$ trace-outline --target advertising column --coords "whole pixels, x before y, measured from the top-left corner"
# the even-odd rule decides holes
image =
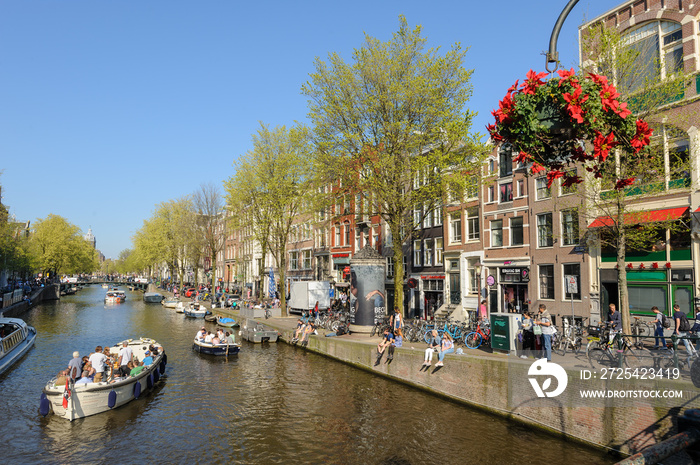
[[[386,258],[378,254],[373,248],[366,246],[357,253],[350,261],[350,330],[354,332],[370,332],[376,321],[382,318],[387,314],[386,307],[385,285],[386,267]]]

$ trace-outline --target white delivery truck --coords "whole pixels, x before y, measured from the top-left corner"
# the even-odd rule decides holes
[[[317,301],[319,302],[319,310],[330,308],[330,283],[327,281],[292,281],[290,284],[290,298],[288,304],[291,313],[299,313],[313,309]]]

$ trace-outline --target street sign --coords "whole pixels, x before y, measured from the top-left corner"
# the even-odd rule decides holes
[[[570,294],[574,294],[578,293],[578,277],[575,275],[566,275],[565,278],[566,283],[567,287],[567,291],[566,292]]]

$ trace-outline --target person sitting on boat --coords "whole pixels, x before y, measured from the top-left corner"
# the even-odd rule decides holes
[[[102,353],[102,346],[97,346],[94,353],[90,354],[89,361],[90,362],[95,371],[94,377],[94,381],[98,382],[102,381],[104,375],[105,367],[105,362],[107,361],[107,357]]]
[[[62,370],[57,374],[55,385],[58,386],[64,386],[68,377],[68,370],[66,369],[67,370]]]
[[[235,344],[235,336],[227,331],[225,334],[225,339],[224,339],[226,344]]]
[[[203,327],[197,332],[196,339],[201,342],[202,341],[203,341],[206,335],[206,331],[205,327]]]
[[[153,358],[151,355],[150,349],[145,352],[145,356],[141,363],[144,366],[148,366],[152,364],[153,364]]]
[[[85,384],[92,383],[93,381],[89,376],[89,375],[88,371],[83,371],[82,373],[82,377],[75,382],[76,386],[78,384]]]
[[[72,381],[79,379],[82,372],[82,364],[78,350],[73,353],[73,358],[69,361],[68,368],[68,375]]]
[[[213,335],[211,331],[209,331],[206,335],[204,339],[204,342],[207,343],[212,343],[213,337]]]
[[[152,344],[150,344],[149,347],[149,351],[150,351],[152,356],[157,356],[159,352],[158,353],[158,348]]]
[[[132,362],[127,363],[130,368],[129,369],[129,376],[135,377],[136,376],[144,370],[145,366]]]
[[[128,376],[130,371],[130,370],[127,366],[128,363],[132,361],[133,355],[132,349],[128,346],[128,342],[125,341],[121,350],[120,350],[118,362],[119,362],[119,372],[120,376]]]
[[[83,368],[83,371],[88,373],[88,377],[92,378],[90,380],[94,379],[96,372],[95,368],[93,367],[91,362],[88,360],[85,364]]]
[[[221,339],[217,336],[219,335],[213,335],[211,343],[214,345],[217,345],[221,343]]]

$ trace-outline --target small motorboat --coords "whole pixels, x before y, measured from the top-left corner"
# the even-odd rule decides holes
[[[109,287],[109,285],[105,283],[104,283],[100,286],[104,289],[108,289]]]
[[[162,306],[166,308],[176,308],[179,302],[180,303],[181,302],[179,298],[180,297],[171,297],[169,298],[165,298],[165,299],[161,301]]]
[[[125,300],[125,296],[123,291],[115,291],[111,290],[106,293],[105,299],[105,303],[123,303]]]
[[[279,335],[278,331],[253,320],[248,320],[245,326],[241,328],[241,335],[244,340],[255,343],[269,342],[272,343],[277,341]]]
[[[50,380],[43,389],[40,404],[40,413],[45,416],[52,410],[54,414],[70,421],[108,411],[127,403],[137,398],[145,391],[153,388],[165,372],[165,367],[167,363],[167,356],[161,348],[153,358],[153,363],[146,366],[135,376],[117,377],[112,373],[104,381],[79,384],[72,384],[64,378],[55,377]],[[155,340],[145,338],[134,340],[130,339],[119,343],[109,350],[114,354],[118,354],[125,341],[131,349],[134,356],[142,361],[145,357],[145,353],[151,345],[160,346]]]
[[[231,328],[240,326],[239,325],[239,323],[235,320],[231,318],[223,317],[220,315],[216,315],[216,321],[217,325],[224,327]]]
[[[232,344],[220,343],[222,344],[213,344],[200,341],[195,338],[193,344],[192,348],[197,352],[204,354],[222,356],[237,354],[240,350],[241,345],[236,343]]]
[[[144,302],[149,303],[160,303],[163,301],[164,297],[162,294],[153,292],[145,292],[143,298]]]
[[[0,318],[0,334],[1,338],[0,353],[0,375],[9,368],[31,349],[35,342],[37,333],[35,328],[26,324],[23,320],[15,318]]]
[[[210,322],[216,322],[217,318],[218,317],[214,315],[210,313],[211,314],[208,314],[204,317],[205,321]]]
[[[204,318],[206,315],[211,313],[206,307],[197,302],[190,302],[184,309],[184,313],[186,317],[195,318]]]

